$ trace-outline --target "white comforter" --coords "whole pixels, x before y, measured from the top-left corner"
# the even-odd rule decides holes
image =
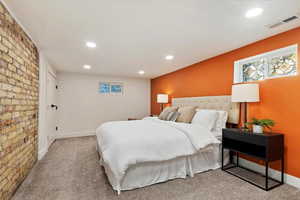
[[[179,123],[164,121],[153,118],[146,118],[145,120],[109,122],[103,124],[97,129],[96,133],[102,155],[102,158],[105,163],[109,165],[116,179],[120,182],[125,174],[126,170],[132,165],[145,162],[162,161],[170,160],[178,157],[191,155],[201,150],[208,150],[210,145],[220,143],[208,129],[199,125],[191,124]]]

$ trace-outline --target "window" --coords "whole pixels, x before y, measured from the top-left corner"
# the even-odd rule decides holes
[[[296,55],[298,54],[294,53],[290,53],[290,54],[271,58],[270,63],[270,65],[268,73],[269,77],[286,76],[291,75],[295,75],[297,72],[297,64],[296,59],[297,61]]]
[[[243,81],[244,82],[252,81],[257,80],[263,80],[265,77],[264,73],[266,66],[267,61],[264,59],[259,59],[257,60],[248,62],[248,63],[242,65]]]
[[[122,85],[118,84],[111,84],[111,93],[121,93],[122,91]]]
[[[123,94],[123,83],[104,82],[100,82],[99,87],[99,93],[102,94]]]
[[[241,60],[235,62],[234,71],[234,83],[238,83],[245,82],[262,80],[270,78],[274,78],[288,76],[297,75],[297,49],[298,49],[297,45],[293,45],[288,47],[280,49],[263,54]]]
[[[102,93],[110,93],[110,87],[109,83],[100,83],[100,87],[99,92]]]

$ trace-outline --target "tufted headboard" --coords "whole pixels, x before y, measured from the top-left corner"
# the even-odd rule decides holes
[[[207,109],[224,110],[228,112],[228,123],[234,124],[238,124],[239,122],[239,116],[240,108],[239,103],[235,103],[231,102],[231,96],[208,96],[204,97],[195,97],[177,98],[173,98],[172,101],[172,105],[175,106],[196,106],[203,109]]]

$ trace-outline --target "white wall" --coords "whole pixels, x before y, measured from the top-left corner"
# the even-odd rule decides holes
[[[88,75],[62,72],[64,73],[58,73],[57,79],[59,88],[58,91],[58,128],[59,126],[58,138],[63,137],[70,137],[75,136],[90,135],[94,134],[97,127],[104,122],[119,120],[126,120],[129,118],[142,118],[150,114],[150,80],[146,79],[120,78],[104,76]],[[115,95],[115,96],[99,94],[98,91],[99,83],[104,81],[123,82],[124,84],[124,95]]]
[[[47,60],[41,52],[39,52],[39,62],[40,60],[39,67],[39,121],[38,134],[39,138],[38,143],[38,150],[39,148],[38,159],[40,160],[47,153],[48,149],[51,144],[48,144],[48,136],[49,132],[47,129],[47,121],[46,117],[47,111],[46,113],[47,103],[46,105],[47,99],[47,79],[48,71],[51,71],[52,75],[56,73],[53,67],[49,64]]]

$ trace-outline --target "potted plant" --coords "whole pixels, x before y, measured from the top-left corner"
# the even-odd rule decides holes
[[[258,133],[263,133],[264,128],[266,128],[271,129],[275,124],[275,122],[273,120],[269,119],[259,119],[253,118],[252,121],[247,123],[248,124],[252,125],[253,127],[253,132]]]

